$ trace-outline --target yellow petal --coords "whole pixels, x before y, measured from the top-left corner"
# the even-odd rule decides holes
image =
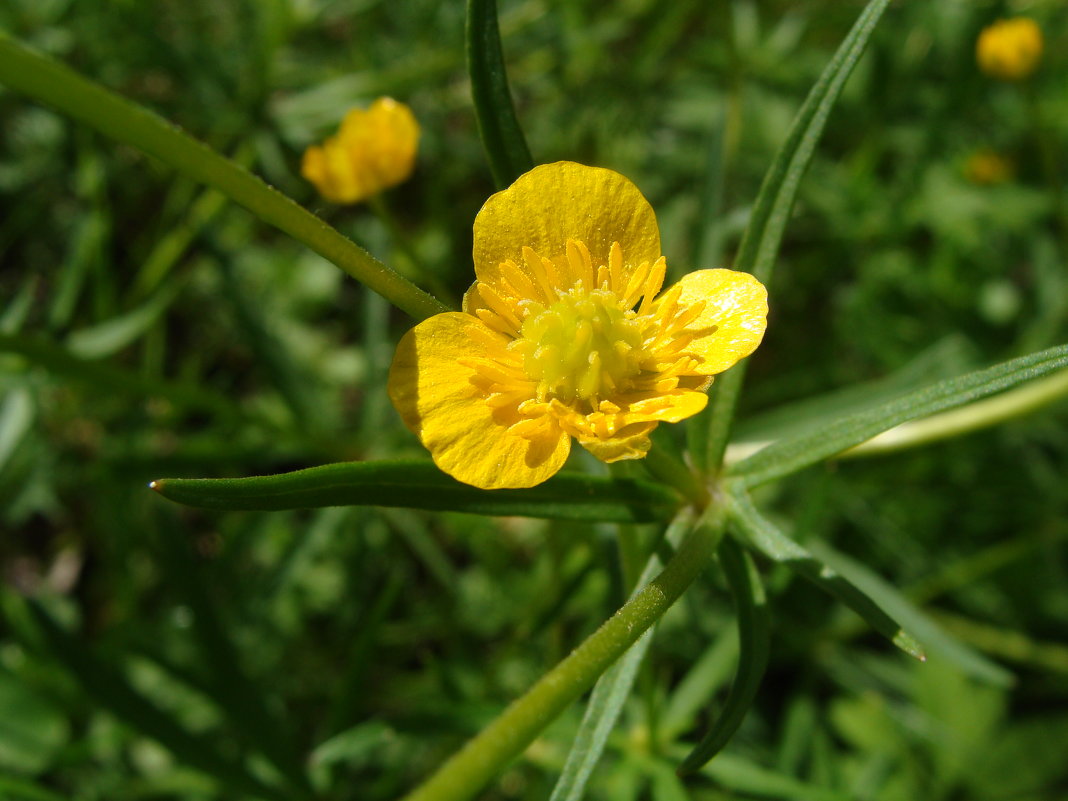
[[[696,303],[704,302],[704,308],[698,316],[686,326],[685,330],[696,334],[694,339],[684,351],[701,361],[691,372],[700,375],[713,375],[723,372],[753,352],[763,338],[768,310],[767,291],[761,283],[747,273],[723,269],[695,271],[683,277],[677,286],[682,287],[677,304],[683,309]]]
[[[571,419],[571,427],[578,430],[577,438],[581,445],[601,460],[609,463],[624,459],[644,458],[651,445],[647,435],[661,422],[675,423],[699,413],[707,405],[708,397],[704,392],[681,390],[666,394],[649,393],[643,396],[618,399],[623,405],[619,412],[609,416],[616,429],[614,434],[606,436],[594,420],[583,433],[581,423]]]
[[[523,419],[515,407],[490,408],[483,393],[472,382],[476,369],[460,364],[479,357],[493,358],[482,341],[486,337],[472,337],[466,330],[482,324],[469,315],[455,312],[432,316],[408,332],[399,343],[390,372],[388,387],[391,400],[407,426],[419,437],[439,468],[461,482],[485,489],[530,487],[543,482],[559,470],[567,459],[571,441],[554,422],[525,437],[509,432],[507,428]]]
[[[518,178],[509,188],[490,197],[475,219],[473,253],[476,275],[480,281],[496,285],[501,263],[507,261],[524,266],[523,247],[529,247],[558,266],[563,271],[569,270],[565,250],[569,239],[580,241],[589,249],[594,268],[608,264],[612,242],[620,243],[624,260],[624,286],[632,271],[645,261],[654,262],[660,255],[659,231],[652,208],[634,184],[617,172],[568,162],[558,162],[536,167]]]
[[[623,460],[644,458],[650,449],[652,444],[649,438],[651,431],[656,428],[657,422],[633,425],[610,439],[590,439],[580,440],[580,444],[593,455],[603,462],[610,463]]]

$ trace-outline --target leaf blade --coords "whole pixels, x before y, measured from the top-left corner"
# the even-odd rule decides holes
[[[770,650],[770,619],[765,592],[758,572],[750,556],[732,539],[723,539],[718,552],[737,609],[739,636],[739,657],[735,680],[722,710],[706,733],[678,768],[680,775],[690,774],[700,769],[724,748],[743,721],[756,696],[764,675]]]
[[[993,394],[1068,366],[1068,345],[1062,345],[953,378],[942,381],[840,419],[820,430],[775,442],[729,468],[726,474],[737,478],[747,487],[753,487],[792,473],[867,440],[901,423],[933,414]]]
[[[827,119],[855,65],[863,53],[874,29],[890,0],[871,0],[865,7],[807,97],[764,179],[735,261],[735,269],[750,272],[765,284],[769,283],[786,224],[801,181],[825,127]],[[725,453],[735,408],[747,367],[744,359],[721,377],[703,419],[708,429],[705,452],[698,455],[702,467],[709,471],[719,466]]]
[[[773,561],[782,563],[836,598],[862,617],[871,627],[906,653],[921,661],[925,659],[923,647],[892,617],[851,581],[819,560],[760,514],[753,504],[744,488],[736,484],[728,490],[728,513],[733,529],[748,543]]]
[[[498,189],[504,189],[522,174],[535,166],[518,121],[509,88],[499,31],[496,0],[469,0],[467,7],[466,40],[467,63],[478,128],[493,178]]]
[[[196,507],[229,510],[275,510],[344,505],[396,506],[416,509],[464,512],[487,515],[512,515],[555,519],[642,522],[670,519],[682,504],[678,494],[662,485],[633,479],[610,479],[565,472],[536,487],[519,490],[480,490],[453,480],[426,460],[392,460],[386,461],[337,463],[271,476],[231,479],[159,479],[149,486],[170,500]]]

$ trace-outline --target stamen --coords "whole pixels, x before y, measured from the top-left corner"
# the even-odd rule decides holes
[[[522,250],[524,261],[528,269],[535,279],[540,287],[543,298],[547,304],[553,303],[558,297],[559,282],[556,275],[554,266],[550,260],[542,258],[532,248],[524,246]]]
[[[666,273],[666,259],[661,256],[653,265],[645,284],[643,300],[638,314],[643,315],[647,313],[662,286]]]
[[[638,300],[643,294],[644,285],[649,277],[650,267],[650,262],[643,262],[635,271],[631,277],[623,297],[623,304],[624,308],[631,309],[635,306]]]
[[[595,287],[594,274],[591,256],[588,249],[584,243],[578,240],[568,239],[565,250],[567,261],[574,279],[582,282],[585,287]]]
[[[623,259],[622,249],[618,242],[614,242],[610,245],[608,264],[610,275],[610,283],[608,288],[618,295],[624,288]]]
[[[515,338],[518,334],[518,329],[500,316],[491,309],[485,308],[479,308],[475,310],[475,315],[489,328],[511,338]]]
[[[516,299],[526,299],[534,297],[538,290],[533,283],[513,261],[505,261],[500,264],[499,268],[502,278],[509,283],[516,293]]]
[[[494,288],[487,284],[479,282],[476,286],[479,295],[485,303],[491,309],[503,319],[514,327],[516,334],[520,330],[521,324],[511,305],[498,294]]]

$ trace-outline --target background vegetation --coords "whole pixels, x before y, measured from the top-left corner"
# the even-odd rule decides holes
[[[611,527],[350,508],[264,513],[210,513],[173,506],[145,488],[154,477],[257,475],[347,459],[423,454],[389,407],[382,378],[407,319],[306,249],[142,155],[7,91],[0,95],[0,707],[0,798],[43,799],[302,797],[381,800],[401,796],[620,605],[622,588]],[[861,563],[924,609],[929,662],[914,664],[823,595],[777,568],[768,570],[774,626],[771,665],[756,705],[729,749],[684,789],[672,769],[714,712],[736,657],[733,611],[714,570],[664,620],[589,796],[598,799],[1059,799],[1068,794],[1068,557],[1068,421],[1063,404],[1002,427],[913,451],[811,469],[766,491],[764,504],[797,521],[791,532],[814,550]],[[766,439],[804,419],[810,426],[865,398],[1067,341],[1068,16],[1059,2],[910,1],[892,5],[838,104],[801,191],[777,270],[768,338],[751,363],[738,438]],[[493,188],[477,136],[463,63],[464,3],[438,0],[182,0],[12,0],[0,7],[0,27],[231,154],[407,274],[458,296],[471,281],[471,220]],[[520,117],[537,162],[568,159],[611,167],[635,180],[656,208],[670,267],[728,266],[761,178],[801,101],[860,10],[858,2],[526,1],[502,3],[502,32]],[[346,109],[385,93],[411,104],[424,130],[416,175],[384,198],[397,222],[391,229],[365,207],[337,208],[318,200],[297,172],[302,149],[333,129]],[[1047,39],[1042,69],[1021,85],[993,81],[975,68],[974,42],[983,25],[1018,12],[1037,19]],[[484,796],[493,799],[547,799],[583,710],[576,705]],[[1006,174],[985,180],[975,158],[1002,157]]]

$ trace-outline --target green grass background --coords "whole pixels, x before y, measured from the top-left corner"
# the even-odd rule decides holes
[[[622,592],[612,527],[368,509],[226,514],[177,508],[145,489],[154,477],[257,475],[340,460],[421,454],[388,405],[383,384],[394,344],[410,321],[304,248],[151,160],[6,91],[0,95],[0,799],[244,798],[394,799],[410,788],[619,606]],[[671,773],[728,688],[736,645],[732,610],[714,569],[666,617],[588,797],[615,801],[749,798],[986,801],[1054,801],[1068,797],[1068,491],[1068,418],[1063,404],[993,430],[905,453],[811,469],[764,492],[762,499],[799,540],[848,555],[898,588],[970,651],[967,659],[935,637],[927,665],[913,664],[814,588],[765,565],[775,619],[771,663],[759,701],[726,753],[684,786]],[[838,104],[802,189],[777,268],[767,340],[751,362],[737,437],[758,439],[851,401],[840,390],[887,379],[905,387],[1065,342],[1068,307],[1068,14],[1060,2],[905,1],[892,5]],[[0,27],[237,158],[411,277],[428,274],[457,298],[471,281],[471,220],[493,188],[475,127],[463,59],[464,4],[455,0],[156,0],[11,0],[0,7]],[[671,271],[729,265],[763,174],[807,91],[862,7],[857,2],[507,0],[500,21],[519,116],[537,162],[567,159],[614,168],[634,180],[655,206]],[[424,130],[415,175],[384,198],[398,222],[392,231],[364,207],[334,208],[298,176],[301,150],[331,131],[346,111],[386,93],[411,105]],[[995,82],[975,69],[974,40],[984,24],[1021,12],[1040,22],[1048,47],[1039,73],[1020,85]],[[486,799],[548,799],[581,713],[576,705],[482,796]],[[1011,160],[1012,178],[993,186],[968,179],[968,159],[988,148]],[[831,394],[815,412],[791,403]]]

